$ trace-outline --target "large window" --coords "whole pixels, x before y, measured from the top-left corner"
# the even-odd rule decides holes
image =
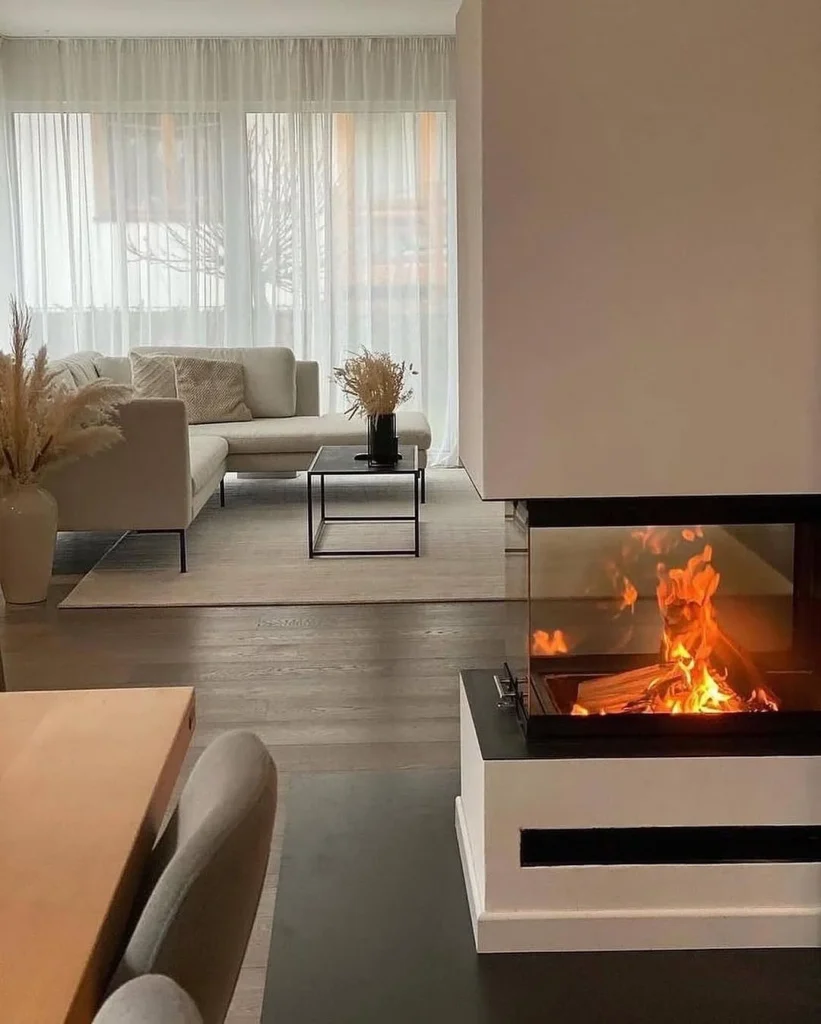
[[[78,340],[89,347],[101,345],[96,331],[84,339],[81,322],[91,325],[116,313],[128,326],[128,311],[141,314],[130,319],[138,344],[173,340],[174,328],[166,314],[172,310],[202,311],[224,307],[224,267],[215,272],[211,259],[193,240],[207,233],[222,234],[221,136],[219,119],[150,114],[120,118],[108,115],[43,113],[13,115],[17,208],[21,229],[21,275],[23,295],[42,317],[49,347],[57,356],[76,349]]]
[[[128,222],[157,222],[186,223],[201,216],[221,220],[222,212],[221,170],[222,164],[220,119],[218,115],[132,113],[121,115],[91,115],[91,132],[94,185],[94,215],[101,220],[117,220],[120,214]]]
[[[138,41],[129,44],[65,42],[30,46],[59,58],[50,91],[71,82],[76,91],[67,103],[8,113],[4,132],[10,176],[4,193],[0,169],[0,202],[7,198],[11,214],[14,287],[33,308],[41,331],[54,357],[85,348],[121,355],[137,345],[287,345],[301,358],[320,361],[324,409],[341,409],[343,400],[331,384],[332,367],[361,347],[386,351],[414,365],[415,406],[426,411],[445,459],[455,459],[455,193],[453,119],[445,99],[426,106],[419,96],[444,94],[446,42],[306,42],[297,61],[290,43]],[[119,97],[101,110],[107,91]],[[243,103],[246,90],[258,98]]]

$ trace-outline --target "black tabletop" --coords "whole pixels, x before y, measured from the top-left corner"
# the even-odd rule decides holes
[[[821,953],[817,950],[772,950],[574,954],[476,955],[454,829],[454,798],[458,790],[458,773],[407,771],[387,774],[353,773],[296,777],[288,794],[286,835],[276,903],[262,1023],[269,1024],[543,1024],[750,1024],[801,1024],[818,1021],[821,1004]]]
[[[400,460],[395,467],[370,467],[367,460],[367,444],[341,446],[322,445],[308,469],[309,474],[358,475],[410,474],[418,471],[418,447],[414,445],[399,445]],[[357,455],[366,456],[357,460]]]

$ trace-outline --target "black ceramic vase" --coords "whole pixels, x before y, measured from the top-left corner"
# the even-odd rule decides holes
[[[398,441],[396,430],[396,415],[392,413],[368,417],[368,464],[373,467],[394,467],[399,460]]]

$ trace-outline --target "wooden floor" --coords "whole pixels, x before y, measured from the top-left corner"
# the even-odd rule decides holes
[[[7,689],[29,689],[192,684],[197,688],[198,726],[191,760],[217,733],[234,728],[252,728],[267,742],[281,773],[283,799],[275,828],[274,850],[260,911],[229,1019],[232,1024],[250,1024],[259,1020],[282,834],[287,816],[287,788],[291,774],[318,771],[380,770],[457,766],[458,669],[497,666],[503,659],[503,608],[495,604],[325,606],[275,608],[59,611],[55,606],[69,588],[56,585],[47,607],[5,611],[0,632]],[[102,541],[76,538],[61,546],[57,572],[82,572]]]

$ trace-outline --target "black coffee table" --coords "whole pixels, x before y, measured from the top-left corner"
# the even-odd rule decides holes
[[[419,467],[418,447],[414,445],[400,445],[399,450],[401,458],[395,467],[371,467],[363,453],[363,445],[341,446],[327,446],[320,447],[307,472],[308,501],[307,505],[308,527],[308,557],[410,555],[420,557],[420,498],[424,501],[424,472]],[[406,476],[413,479],[413,513],[409,515],[327,515],[326,480],[329,476],[371,477],[376,476]],[[327,524],[360,523],[365,522],[397,522],[414,523],[414,543],[412,548],[386,548],[320,550],[319,546]],[[314,481],[319,478],[319,518],[315,517],[315,494]]]
[[[458,790],[458,773],[449,771],[402,771],[382,774],[356,772],[295,777],[286,798],[287,821],[261,1024],[579,1024],[816,1024],[821,1013],[821,953],[817,950],[777,950],[476,955],[454,829],[454,798]]]

